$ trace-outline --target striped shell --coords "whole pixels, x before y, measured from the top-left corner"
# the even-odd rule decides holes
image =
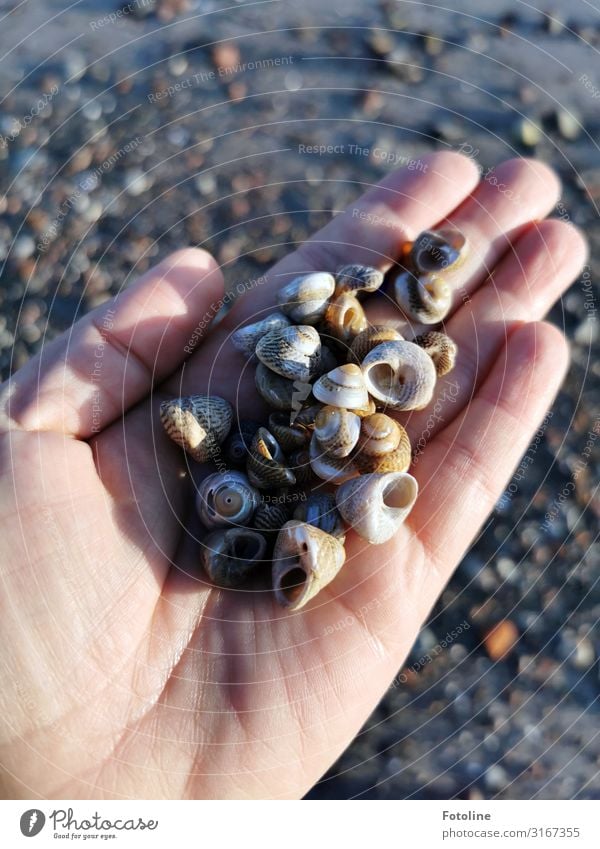
[[[231,431],[222,446],[223,455],[227,463],[233,466],[245,468],[247,456],[252,440],[260,425],[258,422],[250,419],[241,419],[238,423],[236,429]]]
[[[253,486],[263,489],[292,485],[296,483],[295,475],[286,465],[285,458],[281,449],[273,435],[265,428],[259,428],[254,438],[248,455],[247,464],[248,479]]]
[[[237,329],[231,336],[231,341],[234,347],[241,353],[249,359],[254,359],[256,346],[258,342],[264,335],[273,330],[280,330],[286,327],[290,326],[291,322],[282,312],[275,312],[259,321]]]
[[[313,526],[300,521],[292,520],[285,524],[279,533],[274,549],[272,573],[272,580],[276,601],[282,606],[291,610],[299,610],[323,588],[331,582],[339,572],[345,561],[345,551],[341,541]]]
[[[358,440],[361,429],[361,419],[354,413],[340,407],[324,406],[316,416],[314,433],[322,450],[332,457],[337,458],[347,457],[353,450]]]
[[[311,525],[339,539],[343,543],[346,533],[345,525],[337,508],[334,495],[324,494],[313,494],[297,506],[293,514],[293,518]]]
[[[404,428],[401,428],[402,434],[398,447],[394,450],[388,453],[381,455],[369,455],[361,453],[357,453],[353,459],[362,474],[376,473],[383,474],[389,472],[407,472],[410,466],[412,458],[411,448],[409,438]]]
[[[225,400],[217,396],[195,395],[175,399],[163,402],[160,407],[160,418],[167,434],[174,442],[182,447],[195,461],[204,462],[220,453],[220,445],[226,437],[231,427],[233,416],[231,405]]]
[[[446,227],[438,230],[431,230],[423,231],[412,244],[410,254],[410,260],[417,273],[439,273],[455,265],[464,253],[466,240],[463,234],[455,227]]]
[[[383,325],[377,325],[367,328],[362,332],[353,340],[348,357],[348,362],[361,363],[364,358],[373,348],[386,341],[402,341],[403,337],[398,331],[391,327]]]
[[[297,389],[295,388],[294,381],[284,378],[267,368],[266,366],[259,362],[257,365],[255,373],[255,385],[259,394],[268,405],[280,411],[292,411],[294,404],[294,400],[297,394]]]
[[[376,413],[362,419],[357,451],[366,456],[381,456],[396,450],[401,440],[402,428],[394,419],[383,413]]]
[[[363,538],[374,545],[386,542],[394,536],[409,514],[416,500],[418,489],[417,481],[410,475],[405,473],[388,473],[386,474],[368,474],[342,484],[336,492],[336,504],[343,518]]]
[[[378,401],[386,406],[396,410],[419,410],[426,406],[432,397],[436,382],[436,371],[432,360],[419,346],[407,341],[383,343],[372,350],[363,360],[362,369],[366,386],[370,394]]]
[[[237,471],[228,471],[223,473],[219,472],[209,475],[199,484],[196,496],[196,508],[203,525],[207,528],[219,527],[229,525],[244,525],[249,522],[260,501],[259,493],[250,483],[246,475]]]
[[[354,364],[345,364],[336,368],[319,378],[313,386],[313,396],[324,404],[351,409],[367,407],[369,400],[365,382],[360,368]]]
[[[431,275],[417,277],[409,271],[403,271],[397,277],[394,284],[394,296],[397,304],[408,319],[425,324],[435,324],[441,322],[449,312],[452,301],[452,291],[448,282],[442,277]]]
[[[339,458],[334,457],[323,450],[316,436],[317,435],[313,435],[309,448],[310,465],[314,473],[321,479],[336,485],[338,485],[358,475],[359,470],[355,462],[351,457]]]
[[[208,535],[202,544],[201,555],[201,562],[206,573],[210,580],[217,585],[226,588],[233,588],[243,585],[264,561],[267,546],[265,538],[257,531],[246,528],[230,528],[215,531]]]
[[[308,382],[314,375],[319,366],[321,344],[319,335],[315,328],[307,325],[299,325],[272,331],[263,336],[256,346],[256,354],[259,360],[272,371],[287,379]]]
[[[289,511],[285,503],[269,502],[261,502],[254,514],[252,524],[255,529],[265,531],[279,530],[289,519]]]
[[[305,447],[289,454],[287,460],[287,465],[296,477],[296,481],[299,486],[310,486],[314,481],[314,476],[310,460],[310,455],[308,447]]]
[[[311,430],[298,422],[298,417],[294,418],[294,423],[290,425],[290,414],[282,412],[273,412],[269,417],[269,430],[274,436],[284,452],[290,452],[299,449],[308,444],[311,437]]]
[[[349,292],[343,292],[330,300],[322,324],[323,333],[337,340],[348,347],[356,337],[367,328],[368,322],[363,307],[354,295]]]
[[[375,268],[358,264],[351,264],[340,267],[336,272],[335,279],[335,296],[345,292],[355,293],[370,293],[374,292],[380,288],[384,279],[384,273]]]
[[[318,323],[324,315],[329,299],[333,294],[335,286],[335,280],[331,274],[323,272],[317,272],[298,277],[280,289],[278,296],[278,302],[283,312],[299,325],[312,325]]]
[[[415,337],[412,341],[428,353],[432,359],[439,378],[449,373],[454,367],[458,349],[454,341],[444,333],[435,331],[431,331]]]

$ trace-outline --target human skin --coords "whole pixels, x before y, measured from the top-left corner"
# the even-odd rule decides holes
[[[564,378],[569,348],[559,330],[541,320],[583,266],[587,251],[581,235],[567,223],[545,219],[559,199],[559,182],[544,164],[514,159],[496,168],[497,185],[481,180],[471,160],[446,151],[424,158],[425,170],[395,172],[277,265],[188,356],[184,351],[195,328],[223,295],[223,278],[213,258],[198,248],[179,250],[51,344],[3,385],[0,395],[0,757],[3,796],[31,798],[300,798],[349,744],[398,672],[427,614],[505,486]],[[293,614],[277,607],[269,591],[237,592],[211,588],[198,569],[198,545],[187,521],[194,486],[184,454],[163,434],[156,410],[164,398],[207,391],[230,398],[243,415],[258,414],[252,374],[228,341],[233,328],[249,317],[263,315],[291,273],[334,269],[349,260],[389,268],[403,242],[448,218],[468,236],[469,255],[456,274],[456,300],[444,328],[460,347],[456,369],[439,383],[435,422],[428,421],[432,409],[400,416],[413,442],[426,441],[411,471],[419,481],[420,496],[405,526],[392,541],[375,548],[349,532],[345,569],[304,609]],[[411,338],[397,310],[380,297],[368,308],[371,321],[392,320]]]

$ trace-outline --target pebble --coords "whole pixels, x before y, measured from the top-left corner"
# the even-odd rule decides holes
[[[153,177],[139,168],[131,168],[126,171],[124,178],[124,187],[126,192],[130,195],[136,197],[142,194],[152,186],[153,182]]]
[[[30,235],[20,235],[13,243],[10,249],[10,254],[13,259],[20,260],[31,257],[35,251],[36,246],[35,241]]]
[[[509,620],[503,620],[487,631],[484,637],[484,644],[489,657],[494,661],[500,661],[507,657],[512,650],[519,637],[519,633],[515,624]]]
[[[567,110],[561,109],[555,113],[556,122],[559,133],[565,140],[572,141],[576,140],[580,135],[582,131],[581,122],[581,118],[575,110],[571,109]]]
[[[520,119],[517,123],[515,134],[517,142],[518,142],[528,147],[535,147],[542,140],[542,132],[539,126],[530,119],[524,118],[526,119]]]

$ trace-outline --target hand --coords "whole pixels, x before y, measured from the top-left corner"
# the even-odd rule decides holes
[[[1,627],[3,656],[0,684],[1,752],[5,796],[159,798],[300,797],[350,743],[400,667],[432,605],[502,491],[562,381],[568,361],[567,344],[556,328],[539,321],[581,268],[587,251],[578,231],[564,223],[544,219],[560,196],[556,177],[541,163],[514,159],[495,169],[496,181],[481,181],[472,161],[450,152],[424,158],[425,170],[395,172],[269,272],[267,281],[254,287],[186,361],[189,338],[222,298],[222,277],[212,258],[199,249],[181,250],[79,322],[3,386],[0,449]],[[347,563],[334,582],[299,613],[278,609],[270,593],[223,591],[209,588],[198,567],[198,545],[184,529],[193,491],[184,454],[165,437],[157,417],[158,404],[167,397],[206,391],[230,398],[246,416],[256,402],[250,368],[239,383],[244,362],[227,340],[233,328],[271,303],[284,273],[330,270],[350,260],[389,268],[402,242],[449,217],[468,237],[471,252],[461,268],[455,308],[445,327],[460,347],[456,369],[439,383],[438,397],[426,411],[402,416],[414,444],[426,444],[412,470],[421,492],[406,526],[390,543],[372,548],[351,532],[347,537]],[[400,313],[378,300],[369,317],[400,319]]]

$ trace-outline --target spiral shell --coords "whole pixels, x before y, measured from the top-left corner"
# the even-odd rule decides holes
[[[432,397],[436,382],[436,371],[432,360],[419,346],[407,341],[383,343],[372,350],[363,360],[362,369],[366,386],[370,394],[378,401],[395,410],[419,410],[426,406]]]
[[[346,528],[336,505],[335,496],[327,494],[313,494],[297,506],[293,514],[293,518],[314,526],[338,539],[343,543],[346,535]]]
[[[292,411],[294,404],[294,400],[297,393],[294,382],[280,376],[259,362],[257,365],[255,373],[255,385],[258,392],[265,402],[270,406],[281,411]]]
[[[355,462],[351,457],[339,458],[334,457],[324,451],[320,445],[316,435],[313,435],[309,448],[310,465],[314,473],[321,479],[329,482],[335,485],[338,485],[358,475],[359,470]]]
[[[412,458],[411,448],[409,438],[404,428],[400,426],[401,436],[397,448],[387,453],[380,455],[370,455],[357,451],[353,458],[361,474],[377,473],[382,474],[389,472],[405,472],[409,469]]]
[[[296,483],[296,478],[292,471],[286,467],[283,453],[275,438],[266,428],[259,428],[253,440],[248,457],[247,464],[248,479],[253,486],[263,489],[292,485]]]
[[[305,447],[289,454],[287,461],[288,468],[292,471],[296,478],[298,486],[308,486],[312,484],[314,480],[313,470],[311,465],[309,449]]]
[[[219,452],[219,446],[227,436],[231,427],[233,416],[231,405],[225,400],[217,396],[195,395],[175,399],[163,402],[160,407],[160,418],[167,434],[174,442],[184,448],[189,455],[198,462],[204,462]]]
[[[252,525],[256,530],[269,531],[279,530],[289,520],[289,511],[287,507],[284,503],[268,502],[261,502],[254,514]]]
[[[384,279],[384,273],[373,267],[356,264],[350,264],[341,267],[336,271],[335,280],[335,294],[336,296],[345,292],[355,293],[370,293],[374,292],[380,288]]]
[[[404,337],[395,329],[385,325],[376,325],[367,328],[363,331],[353,340],[348,356],[348,362],[361,363],[365,356],[374,348],[383,342],[392,341],[402,341]]]
[[[431,331],[414,337],[413,342],[426,351],[428,355],[432,358],[438,377],[441,377],[449,373],[454,367],[458,349],[454,341],[448,336],[441,332]]]
[[[314,404],[311,404],[296,411],[295,410],[292,416],[294,425],[299,425],[309,429],[314,429],[315,422],[318,412],[322,409],[322,405],[318,403]]]
[[[333,294],[335,287],[335,280],[331,274],[323,272],[316,272],[296,278],[280,289],[278,296],[278,302],[283,312],[299,325],[312,325],[318,323],[324,315],[329,299]]]
[[[391,417],[383,413],[376,413],[362,419],[357,451],[366,456],[381,456],[396,450],[400,442],[403,428]]]
[[[361,429],[361,419],[354,413],[340,407],[324,406],[316,416],[314,433],[323,451],[335,458],[343,458],[348,456],[354,448],[358,440]]]
[[[256,354],[259,360],[270,369],[281,376],[291,380],[297,380],[305,383],[310,381],[319,365],[321,344],[319,335],[313,326],[299,325],[269,332],[258,343],[256,347]]]
[[[432,275],[426,275],[417,277],[409,271],[403,271],[397,277],[394,284],[394,295],[396,302],[407,318],[425,324],[435,324],[441,322],[449,312],[452,301],[452,291],[448,282],[441,277]]]
[[[233,588],[243,585],[264,561],[267,546],[265,538],[257,531],[246,528],[231,528],[217,530],[208,535],[202,544],[201,555],[201,562],[207,575],[212,582],[219,586],[226,588]]]
[[[367,407],[369,401],[368,394],[364,379],[360,368],[354,364],[345,364],[336,368],[319,378],[313,386],[313,394],[315,398],[325,404],[354,410]]]
[[[293,520],[286,523],[279,533],[275,546],[273,559],[272,580],[276,600],[282,606],[291,610],[299,610],[324,587],[332,581],[339,572],[345,561],[345,551],[341,542],[318,528],[299,521]]]
[[[227,463],[233,466],[241,467],[245,468],[247,456],[252,440],[260,425],[258,422],[250,419],[240,419],[236,429],[230,432],[222,446],[223,455]]]
[[[294,423],[290,425],[290,414],[282,412],[274,412],[269,417],[269,430],[274,436],[284,452],[296,451],[309,443],[311,436],[311,430],[298,422],[298,417],[294,418]]]
[[[465,237],[456,227],[445,227],[438,230],[431,230],[423,231],[412,244],[410,255],[410,261],[418,273],[439,273],[456,264],[464,252],[466,241]]]
[[[259,340],[265,335],[273,330],[280,330],[286,327],[290,326],[291,322],[282,312],[274,312],[263,319],[259,321],[237,329],[231,336],[231,341],[234,347],[241,353],[249,359],[254,359],[256,346]]]
[[[363,538],[373,544],[384,543],[393,537],[410,512],[416,500],[418,489],[417,481],[410,474],[393,472],[385,474],[368,474],[342,484],[336,492],[336,503],[342,517]]]
[[[219,527],[229,525],[244,525],[248,523],[260,503],[260,495],[243,473],[235,471],[228,471],[224,473],[218,472],[210,475],[201,482],[198,488],[196,498],[196,506],[199,517],[206,528]]]
[[[323,332],[347,346],[362,332],[367,328],[368,322],[362,306],[355,296],[349,292],[344,292],[330,299],[323,321]]]

